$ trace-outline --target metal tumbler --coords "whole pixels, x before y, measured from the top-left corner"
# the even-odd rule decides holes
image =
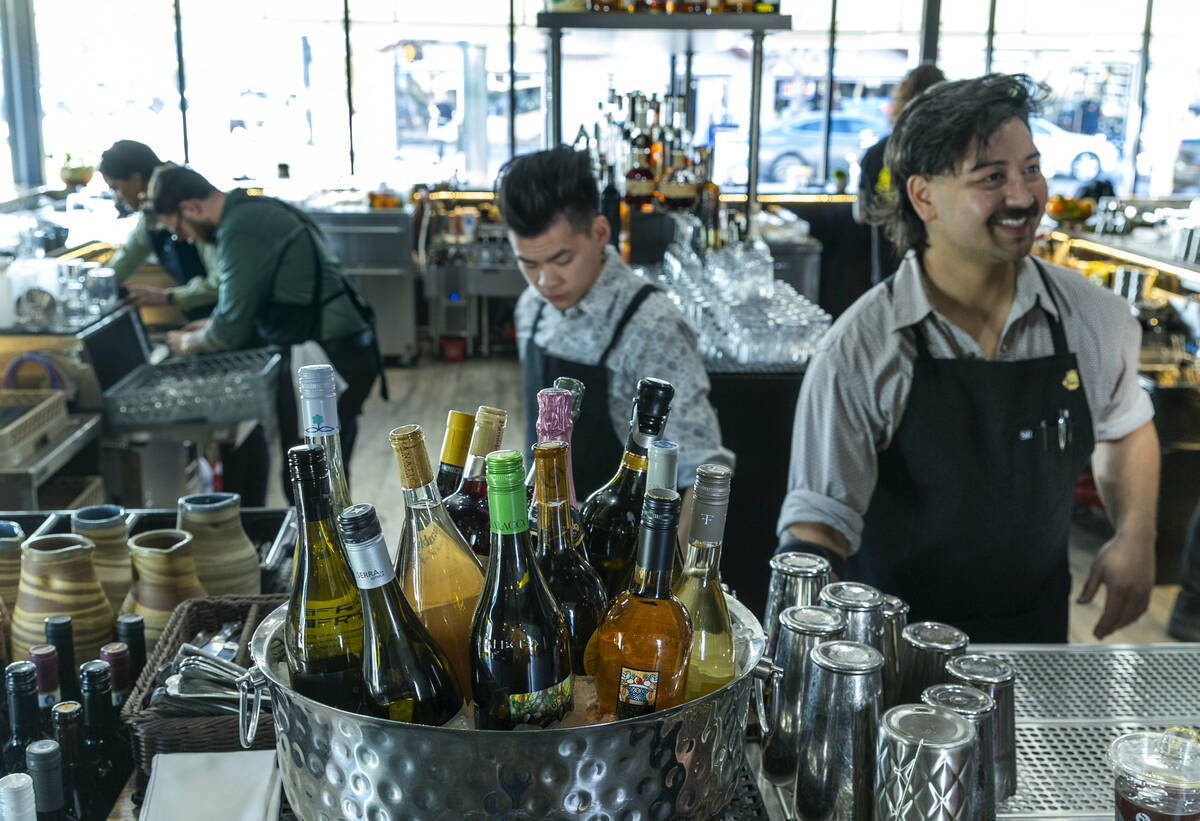
[[[877,744],[876,774],[874,781],[874,821],[974,821],[978,819],[973,784],[977,772],[975,730],[967,720],[945,709],[921,704],[903,704],[885,712],[880,723]]]
[[[1017,788],[1014,691],[1015,671],[1004,661],[987,655],[969,654],[950,659],[946,664],[946,673],[949,681],[976,687],[991,697],[995,703],[994,741],[995,797],[998,802],[1003,801],[1014,794]]]
[[[996,808],[993,740],[995,724],[995,703],[991,697],[974,687],[966,685],[946,683],[931,686],[922,693],[922,703],[948,710],[962,717],[972,724],[976,738],[976,757],[975,798],[976,817],[981,821],[994,821]]]
[[[763,624],[767,637],[766,654],[773,658],[780,633],[779,616],[785,609],[795,606],[810,606],[818,604],[818,596],[822,588],[829,583],[831,570],[829,561],[817,555],[800,552],[787,552],[772,557],[770,561],[771,574]]]
[[[901,599],[893,595],[883,594],[883,625],[882,650],[885,660],[883,671],[883,709],[889,709],[899,703],[900,675],[900,652],[901,634],[907,623],[909,605]]]
[[[819,598],[822,605],[842,611],[847,617],[846,640],[857,641],[871,646],[883,653],[883,596],[875,587],[855,582],[835,582],[822,589]]]
[[[946,681],[945,665],[950,658],[963,655],[969,643],[969,638],[965,632],[949,625],[936,622],[920,622],[906,626],[902,631],[900,651],[901,661],[901,672],[900,703],[919,703],[922,692],[928,687]]]
[[[781,786],[787,786],[794,779],[799,747],[801,714],[808,681],[812,670],[810,651],[821,642],[842,639],[847,621],[841,612],[824,607],[789,607],[780,614],[781,633],[773,663],[782,670],[782,677],[771,690],[769,708],[759,707],[758,715],[770,717],[763,721],[762,771],[771,781]]]
[[[877,649],[858,642],[832,641],[819,644],[810,651],[812,668],[802,709],[798,765],[794,785],[794,813],[803,821],[866,821],[871,818],[872,786],[874,780],[875,742],[880,712],[882,655]]]

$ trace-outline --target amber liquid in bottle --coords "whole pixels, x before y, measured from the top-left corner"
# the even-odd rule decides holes
[[[630,208],[643,210],[649,207],[654,199],[656,188],[655,176],[651,164],[651,150],[647,148],[638,151],[634,166],[626,173],[625,196],[625,202]]]
[[[475,422],[462,481],[456,491],[444,500],[445,510],[469,547],[482,562],[486,563],[490,548],[490,526],[485,468],[486,455],[501,447],[507,412],[501,409],[480,405],[475,416]]]
[[[614,714],[617,719],[636,717],[675,706],[684,701],[688,660],[692,639],[692,623],[684,607],[671,593],[671,572],[680,506],[680,495],[667,489],[655,489],[647,493],[641,525],[638,560],[632,585],[612,602],[596,634],[597,655],[596,685],[601,712]]]

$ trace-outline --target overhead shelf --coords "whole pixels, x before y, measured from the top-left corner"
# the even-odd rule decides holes
[[[667,14],[615,12],[602,14],[585,12],[565,13],[554,13],[544,12],[537,15],[537,27],[548,29],[597,29],[620,30],[693,31],[712,31],[719,30],[761,32],[790,30],[792,26],[791,15],[749,13],[745,14]]]

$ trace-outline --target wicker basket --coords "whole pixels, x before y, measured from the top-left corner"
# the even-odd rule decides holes
[[[86,475],[84,476],[55,476],[39,488],[38,493],[39,508],[43,510],[59,510],[69,512],[84,507],[103,504],[105,500],[105,491],[102,476]]]
[[[215,630],[227,621],[240,619],[244,621],[236,663],[248,667],[249,641],[261,620],[288,598],[283,595],[214,597],[187,600],[176,608],[121,711],[121,719],[130,729],[135,761],[144,777],[150,773],[153,757],[159,753],[190,752],[224,752],[240,750],[237,715],[162,717],[149,710],[150,697],[155,687],[155,673],[160,666],[173,658],[181,645],[203,630]],[[269,712],[264,710],[253,749],[273,749],[275,745],[274,723]]]
[[[9,467],[16,467],[31,458],[38,446],[60,429],[68,420],[65,393],[57,390],[0,390],[0,409],[27,407],[27,411],[18,418],[0,426],[0,462]]]

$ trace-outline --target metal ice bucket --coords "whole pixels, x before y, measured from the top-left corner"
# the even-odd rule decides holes
[[[725,808],[733,798],[743,758],[744,730],[753,677],[770,675],[771,665],[763,656],[766,636],[754,615],[737,600],[727,600],[734,629],[737,678],[717,691],[670,709],[637,718],[584,727],[533,731],[480,731],[395,723],[331,708],[301,696],[290,688],[283,644],[286,604],[273,611],[254,632],[251,648],[253,666],[240,682],[243,745],[255,735],[261,691],[270,691],[283,785],[292,810],[304,821],[351,819],[424,821],[428,819],[587,819],[595,821],[707,820]]]

